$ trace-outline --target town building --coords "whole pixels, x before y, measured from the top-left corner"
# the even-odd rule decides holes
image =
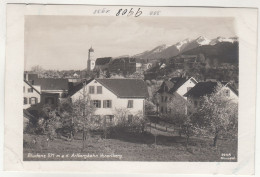
[[[37,99],[37,103],[44,104],[48,104],[52,105],[56,107],[61,99],[68,97],[69,85],[68,79],[64,79],[44,78],[39,78],[37,74],[29,74],[27,73],[23,76],[25,76],[25,83],[29,83],[26,85],[30,84],[30,85],[40,91],[39,91],[40,95],[37,96],[41,98],[39,98]],[[26,95],[30,93],[26,92],[23,94]],[[34,103],[34,99],[33,102],[31,103]]]
[[[95,67],[95,62],[94,53],[94,49],[91,47],[88,52],[87,68],[87,71],[92,71]]]
[[[223,92],[224,93],[226,97],[230,98],[231,101],[235,103],[238,103],[238,92],[230,83],[226,82],[208,81],[204,82],[200,82],[198,83],[186,93],[184,94],[185,98],[186,96],[188,101],[191,105],[189,106],[191,107],[188,111],[188,113],[191,113],[192,111],[191,109],[195,108],[195,110],[203,104],[203,96],[209,95],[215,92],[217,87],[220,84],[222,86]]]
[[[134,58],[124,57],[122,58],[117,58],[113,60],[109,63],[109,67],[108,68],[110,72],[116,73],[131,74],[135,72],[136,72],[136,59]]]
[[[158,93],[157,102],[157,112],[161,114],[170,114],[172,111],[172,107],[175,101],[176,103],[178,98],[178,102],[185,102],[187,99],[184,95],[187,91],[194,87],[197,83],[197,81],[192,77],[185,77],[182,76],[178,77],[174,77],[168,80],[164,81],[157,92]],[[185,111],[186,112],[185,108],[183,111]]]
[[[40,103],[41,99],[41,87],[38,85],[32,85],[26,80],[24,80],[23,93],[24,94],[23,99],[23,109],[27,109],[31,107],[33,105]]]
[[[95,70],[99,70],[103,71],[108,70],[109,64],[112,60],[112,57],[105,57],[101,58],[97,58],[95,64]]]
[[[84,99],[84,93],[87,94],[92,103],[95,108],[94,116],[98,119],[105,119],[111,122],[117,123],[116,122],[115,116],[118,110],[124,110],[126,115],[130,122],[134,115],[140,114],[144,114],[145,110],[145,100],[148,96],[147,86],[143,80],[139,79],[92,79],[85,83],[86,84],[81,83],[75,90],[71,92],[71,97],[72,103],[79,99]]]

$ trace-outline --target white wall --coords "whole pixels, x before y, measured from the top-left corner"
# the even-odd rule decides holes
[[[226,86],[222,88],[224,89],[228,89],[230,92],[230,96],[229,97],[233,102],[238,103],[238,95],[235,94],[229,87]]]
[[[189,87],[194,87],[196,84],[195,83],[190,80],[192,79],[187,80],[181,87],[180,86],[176,92],[180,95],[183,96],[186,92],[187,94],[188,88]],[[185,98],[184,96],[183,98],[187,100],[186,96]]]
[[[172,97],[172,94],[169,94],[165,92],[164,92],[160,94],[159,101],[159,112],[161,112],[161,108],[162,106],[164,110],[163,110],[165,114],[165,110],[167,109],[167,103],[169,102],[169,98]],[[178,88],[176,92],[180,95],[186,100],[187,100],[187,97],[182,96],[186,93],[187,93],[188,89],[188,87],[192,87],[191,88],[195,86],[196,84],[189,79],[189,80],[186,81],[182,86]],[[166,95],[168,97],[168,101],[166,103],[164,99],[163,103],[161,99],[162,95],[165,98]]]
[[[95,80],[94,80],[87,85],[86,85],[85,89],[86,92],[89,96],[91,100],[101,100],[101,108],[96,108],[95,113],[95,115],[114,115],[116,111],[114,110],[119,109],[127,109],[128,112],[129,110],[129,114],[133,114],[134,115],[138,113],[140,111],[144,112],[144,99],[142,98],[134,98],[136,99],[131,98],[127,99],[128,98],[119,98],[113,93],[105,87]],[[74,101],[78,99],[82,99],[83,97],[83,89],[82,89],[76,93],[72,96],[71,95],[72,101]],[[103,100],[112,100],[112,108],[103,108]],[[94,86],[95,88],[95,94],[88,94],[89,92],[89,86]],[[127,108],[128,99],[129,100],[133,100],[133,108]],[[98,94],[96,93],[97,89],[97,86],[102,86],[102,94]]]
[[[23,102],[23,109],[27,109],[27,108],[31,107],[31,104],[29,104],[29,98],[34,97],[36,97],[39,104],[41,100],[40,97],[41,99],[41,97],[39,93],[37,93],[34,89],[33,92],[28,92],[28,89],[31,88],[25,81],[24,83],[24,97],[28,98],[27,99],[27,104],[24,104]],[[41,92],[41,87],[36,85],[34,86],[32,86],[40,92]]]

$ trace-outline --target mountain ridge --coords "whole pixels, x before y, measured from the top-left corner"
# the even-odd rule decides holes
[[[161,58],[167,59],[171,57],[173,57],[186,52],[195,48],[203,46],[213,46],[220,43],[232,43],[238,42],[238,38],[236,37],[231,37],[227,38],[219,36],[219,37],[211,39],[207,39],[206,37],[200,36],[197,38],[192,40],[192,39],[187,38],[183,40],[172,45],[168,46],[165,44],[160,45],[156,47],[151,50],[148,50],[138,54],[131,56],[132,57],[142,59],[152,60],[163,59]]]

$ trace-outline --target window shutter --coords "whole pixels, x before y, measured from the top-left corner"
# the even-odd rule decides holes
[[[103,108],[106,108],[106,100],[103,100]]]
[[[38,98],[36,96],[35,98],[35,104],[39,103],[38,102]]]
[[[31,98],[29,98],[29,104],[31,104]]]
[[[110,108],[112,108],[112,100],[110,100]]]

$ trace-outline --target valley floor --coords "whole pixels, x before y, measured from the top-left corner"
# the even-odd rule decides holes
[[[204,161],[237,161],[237,141],[223,140],[219,140],[217,147],[211,147],[212,140],[203,138],[191,138],[188,148],[185,145],[185,138],[169,133],[157,134],[156,139],[156,146],[155,143],[155,136],[151,133],[146,133],[141,135],[121,134],[115,138],[105,139],[98,137],[90,137],[86,140],[86,144],[84,150],[82,150],[82,142],[80,133],[73,141],[68,141],[64,139],[56,139],[47,143],[46,136],[37,135],[38,138],[37,144],[32,142],[36,135],[24,134],[24,161],[36,160],[41,161],[51,160],[60,161],[58,160],[67,161],[81,161],[79,160],[96,161],[104,160],[111,161],[115,160],[124,161]]]

